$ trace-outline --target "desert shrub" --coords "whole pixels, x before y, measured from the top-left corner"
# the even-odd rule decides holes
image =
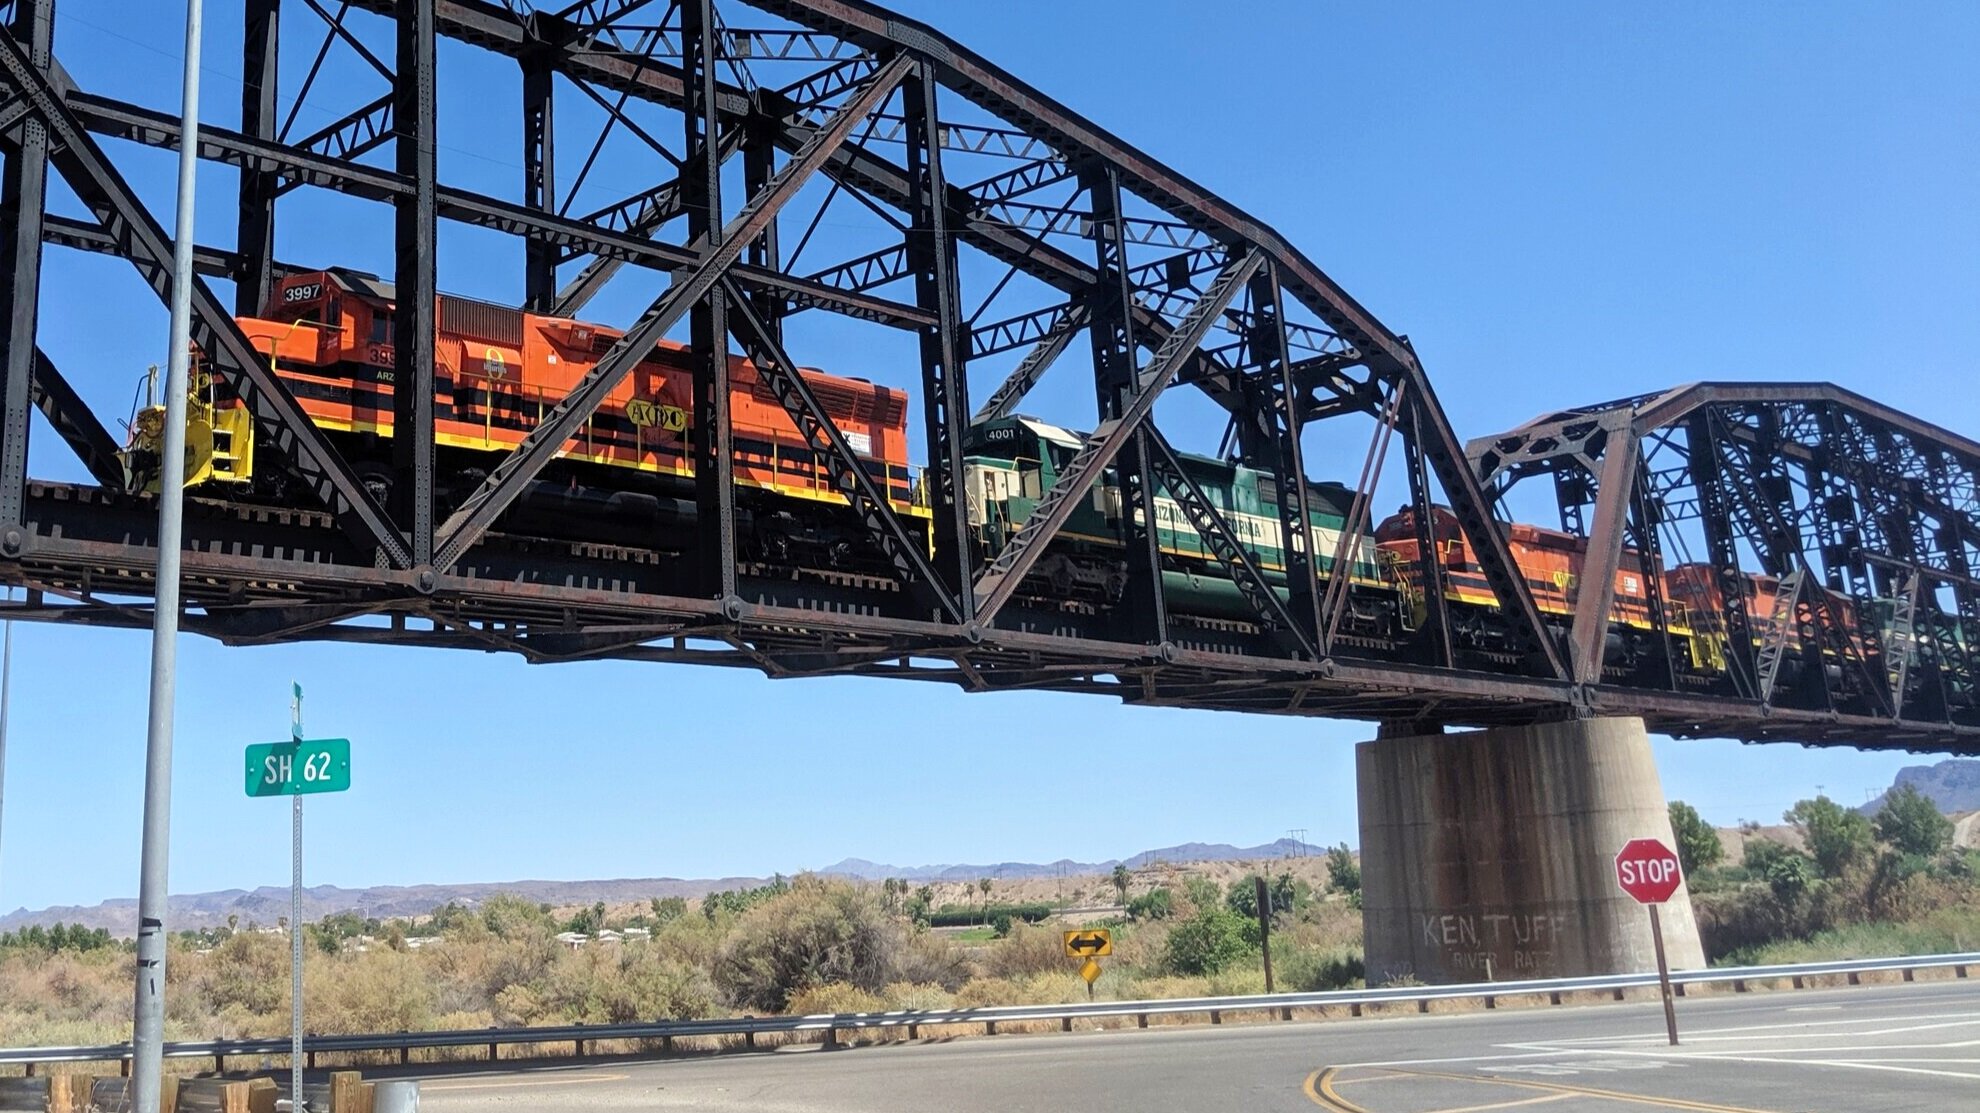
[[[805,876],[788,889],[745,912],[724,944],[714,966],[714,981],[736,1005],[781,1012],[793,994],[839,981],[875,993],[887,982],[895,930],[872,895],[846,883]]]
[[[1223,906],[1223,892],[1215,882],[1205,877],[1192,875],[1183,878],[1181,895],[1187,906],[1182,913],[1189,914]]]
[[[344,959],[323,958],[305,963],[304,1019],[309,1030],[326,1033],[358,1033],[412,1031],[431,1027],[434,1015],[432,986],[412,954],[384,950]]]
[[[1162,970],[1169,937],[1178,920],[1170,919],[1131,922],[1113,930],[1113,955],[1109,965],[1113,967],[1130,967],[1142,972],[1157,973]]]
[[[1010,978],[979,977],[971,979],[959,988],[952,999],[956,1008],[972,1008],[1012,1004],[1017,1002],[1020,991],[1018,982]]]
[[[719,994],[705,968],[686,964],[670,958],[633,951],[621,958],[617,989],[605,996],[608,1022],[627,1022],[662,1019],[702,1019],[719,1013]]]
[[[1235,964],[1205,977],[1207,995],[1214,996],[1258,995],[1265,992],[1262,965],[1252,964]],[[1275,970],[1275,989],[1277,979]]]
[[[556,922],[546,906],[512,893],[496,893],[482,903],[481,920],[486,929],[500,938],[509,939],[539,934],[554,935],[557,930]]]
[[[976,978],[966,983],[955,993],[954,1007],[969,1008],[1002,1005],[1036,1005],[1069,1003],[1086,1000],[1086,984],[1075,972],[1063,971],[1056,973],[1042,973],[1016,978]]]
[[[938,984],[925,982],[890,982],[881,994],[888,1009],[897,1010],[931,1010],[951,1007],[954,1001],[954,993]]]
[[[805,1016],[825,1014],[882,1012],[888,1008],[887,1002],[876,994],[845,983],[829,983],[803,989],[790,997],[784,1010],[789,1014]]]
[[[1062,937],[1058,931],[1031,925],[1020,925],[1006,938],[990,946],[982,958],[983,973],[991,977],[1018,977],[1041,973],[1062,972],[1071,968],[1072,960],[1066,957]]]
[[[1285,945],[1275,938],[1273,942],[1273,952],[1276,989],[1289,992],[1316,992],[1355,987],[1365,979],[1365,971],[1360,953],[1355,950]]]
[[[947,936],[916,928],[896,935],[889,978],[897,982],[938,985],[948,992],[953,992],[976,973],[968,954]]]
[[[247,1016],[272,1015],[287,1008],[289,981],[288,940],[274,934],[246,933],[232,936],[202,958],[188,988],[200,998],[209,1013],[227,1014],[230,1009]]]
[[[1184,975],[1204,975],[1219,972],[1250,951],[1244,940],[1244,922],[1226,909],[1212,905],[1176,925],[1169,934],[1164,957],[1164,966],[1169,972]]]

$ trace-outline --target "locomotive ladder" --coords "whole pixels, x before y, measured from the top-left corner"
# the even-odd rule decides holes
[[[1799,597],[1804,579],[1805,567],[1797,566],[1780,579],[1757,662],[1758,682],[1758,698],[1765,703],[1770,701],[1788,640],[1788,633],[1793,630]]]

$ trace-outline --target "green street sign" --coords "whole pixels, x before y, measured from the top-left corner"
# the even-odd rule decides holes
[[[333,739],[301,740],[249,745],[246,749],[245,788],[249,797],[286,796],[347,791],[351,786],[349,739]]]

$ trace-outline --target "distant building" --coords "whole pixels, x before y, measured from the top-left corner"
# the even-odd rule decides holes
[[[589,937],[583,933],[566,931],[558,934],[555,938],[557,942],[571,949],[575,950],[585,945]]]

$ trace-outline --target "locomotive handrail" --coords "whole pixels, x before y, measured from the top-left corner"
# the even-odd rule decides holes
[[[1357,1016],[1363,1006],[1414,1004],[1423,1012],[1432,1001],[1482,999],[1490,1008],[1501,998],[1545,995],[1553,1005],[1572,992],[1613,992],[1620,1001],[1625,990],[1656,987],[1656,973],[1639,973],[1430,986],[1388,986],[1369,989],[1188,998],[755,1017],[387,1033],[306,1036],[303,1044],[306,1054],[397,1051],[405,1063],[414,1049],[486,1047],[493,1053],[499,1046],[572,1042],[580,1056],[599,1041],[660,1040],[697,1036],[743,1036],[749,1048],[758,1034],[824,1032],[831,1041],[839,1030],[906,1029],[912,1039],[925,1027],[981,1024],[992,1035],[1000,1023],[1058,1021],[1068,1032],[1074,1019],[1137,1017],[1145,1028],[1148,1016],[1208,1013],[1213,1024],[1232,1012],[1275,1012],[1287,1020],[1294,1008],[1349,1007]],[[1737,992],[1747,991],[1749,983],[1786,980],[1802,989],[1811,978],[1844,977],[1854,986],[1865,973],[1901,973],[1908,982],[1917,971],[1949,968],[1962,980],[1980,963],[1980,951],[1963,953],[1673,971],[1670,979],[1675,986],[1730,985]],[[131,1056],[129,1043],[108,1045],[0,1048],[0,1064],[21,1064],[30,1073],[40,1064],[121,1061]],[[222,1072],[229,1057],[286,1055],[291,1045],[287,1037],[172,1042],[164,1047],[169,1058],[213,1058]]]

